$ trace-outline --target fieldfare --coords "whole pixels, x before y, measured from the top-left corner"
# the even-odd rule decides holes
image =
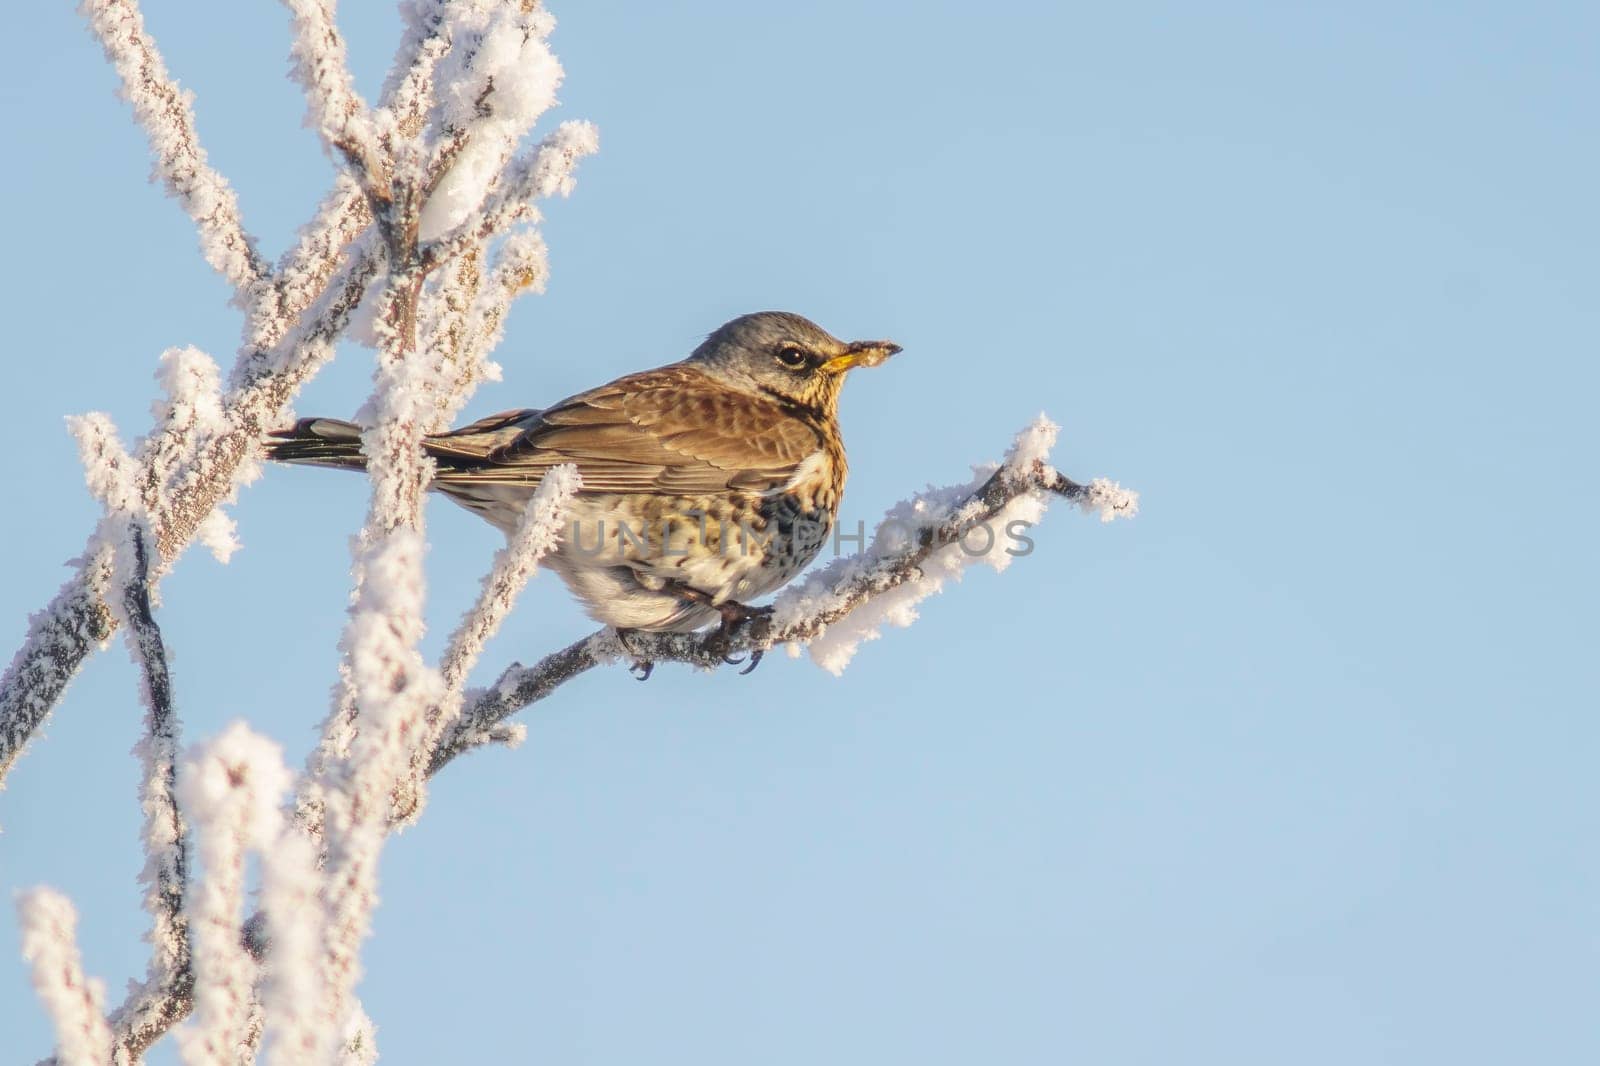
[[[553,465],[575,463],[583,482],[571,507],[561,544],[548,560],[594,619],[618,629],[689,631],[720,617],[724,634],[758,612],[744,605],[784,585],[814,559],[834,526],[848,465],[836,418],[839,390],[849,369],[877,365],[901,349],[889,341],[842,342],[800,315],[764,311],[728,321],[681,362],[625,376],[542,409],[508,411],[423,440],[437,468],[430,486],[510,534],[541,478]],[[365,466],[357,424],[311,417],[273,435],[266,454],[279,461],[359,470]]]

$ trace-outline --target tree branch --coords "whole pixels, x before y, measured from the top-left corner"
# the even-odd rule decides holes
[[[112,635],[115,624],[98,591],[106,585],[107,560],[92,557],[85,560],[44,609],[30,617],[29,633],[0,681],[0,783],[5,778],[35,732],[53,710],[84,659]]]
[[[16,903],[20,926],[23,959],[31,964],[34,987],[52,1020],[56,1032],[59,1057],[64,1066],[98,1066],[108,1060],[112,1039],[101,1012],[104,995],[103,983],[86,977],[76,936],[76,911],[68,899],[50,889],[39,887],[18,894]]]
[[[270,267],[258,253],[254,239],[243,229],[236,196],[226,180],[208,164],[196,130],[190,96],[169,76],[159,51],[144,30],[141,11],[134,0],[88,0],[80,7],[122,82],[122,92],[147,136],[155,162],[155,172],[193,220],[199,233],[202,252],[209,264],[233,286],[241,298],[270,277]]]
[[[1034,458],[1021,470],[1008,463],[964,497],[939,520],[917,531],[910,543],[900,550],[873,558],[869,555],[841,561],[840,577],[826,584],[826,595],[814,611],[785,611],[782,598],[770,624],[761,618],[734,631],[730,642],[719,646],[698,633],[630,633],[625,648],[612,629],[603,629],[547,656],[530,668],[514,663],[473,699],[436,746],[428,771],[435,774],[461,754],[485,744],[517,739],[504,723],[509,716],[549,696],[562,685],[594,667],[631,658],[650,663],[678,662],[710,670],[720,667],[733,653],[762,653],[779,644],[803,645],[889,591],[924,578],[923,566],[937,551],[960,550],[963,538],[981,526],[998,518],[1018,499],[1047,493],[1090,507],[1132,513],[1134,505],[1128,498],[1111,497],[1102,482],[1081,486]]]
[[[391,198],[392,159],[381,146],[372,111],[356,91],[346,61],[346,46],[335,21],[332,0],[283,0],[291,13],[293,73],[305,91],[308,105],[308,123],[318,130],[330,148],[342,155],[371,198],[380,203]]]
[[[282,1053],[321,1062],[330,1023],[347,1023],[341,1059],[368,1062],[375,1053],[371,1028],[352,993],[375,893],[377,855],[391,825],[393,787],[406,780],[421,797],[428,752],[448,716],[422,729],[430,707],[460,707],[460,691],[422,661],[422,498],[432,470],[418,445],[429,424],[453,415],[475,384],[495,368],[485,360],[512,295],[542,277],[543,249],[535,234],[521,234],[497,260],[492,292],[482,293],[489,239],[504,235],[504,225],[444,248],[418,246],[422,212],[435,196],[472,210],[499,179],[516,141],[554,101],[561,70],[544,42],[554,22],[534,1],[487,4],[416,0],[380,107],[371,110],[354,90],[330,0],[284,0],[293,19],[295,74],[305,87],[312,121],[348,167],[277,271],[266,266],[239,221],[235,196],[198,147],[188,96],[168,77],[134,0],[84,0],[83,8],[116,68],[157,158],[157,170],[194,219],[206,257],[233,285],[245,317],[244,340],[223,395],[216,363],[193,348],[165,354],[157,424],[130,458],[101,414],[75,420],[90,487],[107,511],[74,576],[38,618],[0,685],[0,782],[91,649],[123,626],[142,677],[149,737],[143,742],[147,905],[153,922],[150,974],[106,1025],[97,997],[89,995],[92,1061],[132,1062],[191,1011],[198,1022],[178,1034],[184,1057],[223,1063],[253,1057],[265,1023],[283,1026]],[[254,473],[259,438],[321,365],[369,291],[378,301],[380,350],[366,442],[373,502],[356,560],[357,586],[346,642],[346,689],[324,741],[334,755],[306,777],[325,784],[327,867],[318,871],[314,836],[282,826],[275,800],[289,780],[276,750],[234,728],[176,771],[177,726],[166,649],[150,606],[158,581],[197,535],[225,554],[232,527],[219,510]],[[554,544],[559,530],[553,513],[544,540],[532,535],[517,575],[497,574],[491,608],[475,617],[453,653],[463,673],[538,551]],[[571,187],[571,164],[593,146],[592,130],[581,145],[558,134],[515,183],[526,197]],[[239,927],[246,853],[262,855],[262,900],[275,920]],[[87,986],[80,972],[40,986],[72,1026],[75,990]],[[38,920],[57,977],[69,968],[70,929]],[[263,927],[282,945],[258,990],[255,941]],[[184,812],[192,814],[204,877],[192,884]],[[419,344],[419,305],[430,292],[428,344]],[[526,202],[502,215],[506,224],[538,217]],[[451,276],[425,291],[428,274],[449,263]],[[450,82],[434,93],[435,68],[445,59]],[[454,132],[443,149],[429,118]],[[470,114],[456,114],[456,102],[471,97]],[[483,133],[471,167],[460,164]]]
[[[164,573],[193,538],[208,514],[236,490],[240,470],[251,457],[266,424],[331,355],[333,342],[343,330],[382,259],[374,249],[353,263],[333,293],[279,347],[279,354],[251,349],[241,356],[238,376],[243,378],[223,402],[230,430],[202,442],[163,494],[151,517],[161,554],[155,571]],[[0,785],[40,725],[54,708],[85,658],[113,635],[118,622],[103,600],[110,578],[109,562],[91,549],[48,606],[31,617],[29,632],[0,681]],[[169,453],[184,451],[195,443],[172,434],[159,434],[146,442],[143,458],[148,469],[165,469]],[[327,237],[319,233],[306,244],[326,248]],[[140,483],[151,480],[141,472]],[[298,277],[300,270],[282,276]]]
[[[155,568],[158,575],[170,567],[214,508],[236,490],[239,475],[269,421],[324,364],[383,259],[376,247],[356,256],[341,275],[337,263],[351,241],[370,224],[371,215],[361,191],[342,183],[280,268],[272,283],[259,289],[247,323],[247,340],[234,369],[232,389],[222,404],[230,430],[202,442],[186,462],[173,459],[197,443],[180,434],[162,431],[146,441],[142,456],[148,469],[137,480],[150,483],[149,471],[177,466],[180,473],[165,488],[151,513],[160,556]],[[118,621],[103,601],[110,570],[91,553],[45,609],[32,617],[29,633],[0,682],[0,783],[61,697],[83,660],[113,634]]]
[[[503,234],[519,223],[538,220],[538,211],[533,205],[535,200],[569,192],[573,182],[572,173],[578,160],[598,151],[598,132],[591,123],[570,120],[562,124],[530,151],[512,160],[478,214],[424,245],[421,259],[429,269],[478,243]]]
[[[150,560],[145,533],[137,521],[128,522],[134,569],[125,581],[123,601],[129,629],[128,645],[141,670],[141,683],[146,704],[146,735],[138,748],[145,770],[142,792],[146,862],[141,878],[147,884],[145,906],[153,921],[149,939],[152,951],[147,978],[110,1017],[115,1049],[129,1061],[136,1061],[166,1030],[190,1010],[194,985],[188,925],[185,904],[190,870],[185,823],[176,798],[176,766],[179,728],[163,636],[152,611],[150,595]]]

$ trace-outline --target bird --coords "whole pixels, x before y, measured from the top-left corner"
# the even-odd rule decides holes
[[[574,464],[582,481],[549,564],[592,618],[626,636],[634,631],[687,633],[716,621],[722,649],[736,627],[771,613],[748,603],[784,586],[814,560],[834,527],[848,469],[836,413],[841,387],[849,370],[877,366],[903,349],[888,340],[842,341],[798,313],[766,311],[740,316],[718,327],[683,360],[621,377],[548,406],[501,412],[456,429],[423,437],[422,447],[436,465],[429,487],[511,535],[544,474],[560,464]],[[267,457],[284,463],[364,470],[360,425],[333,418],[302,418],[289,429],[269,433]],[[760,661],[757,649],[746,672]]]

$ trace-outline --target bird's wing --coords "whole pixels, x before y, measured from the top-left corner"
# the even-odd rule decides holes
[[[550,467],[567,462],[577,465],[585,492],[715,493],[730,490],[762,492],[785,483],[822,444],[818,432],[768,398],[733,390],[695,367],[678,364],[629,376],[578,395],[542,411],[507,412],[427,441],[427,450],[439,460],[436,480],[445,484],[525,484],[537,482]]]

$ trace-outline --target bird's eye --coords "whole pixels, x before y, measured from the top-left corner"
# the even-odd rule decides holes
[[[791,370],[798,370],[804,368],[807,364],[807,353],[799,347],[791,345],[786,345],[778,350],[776,354],[777,361],[784,367]]]

